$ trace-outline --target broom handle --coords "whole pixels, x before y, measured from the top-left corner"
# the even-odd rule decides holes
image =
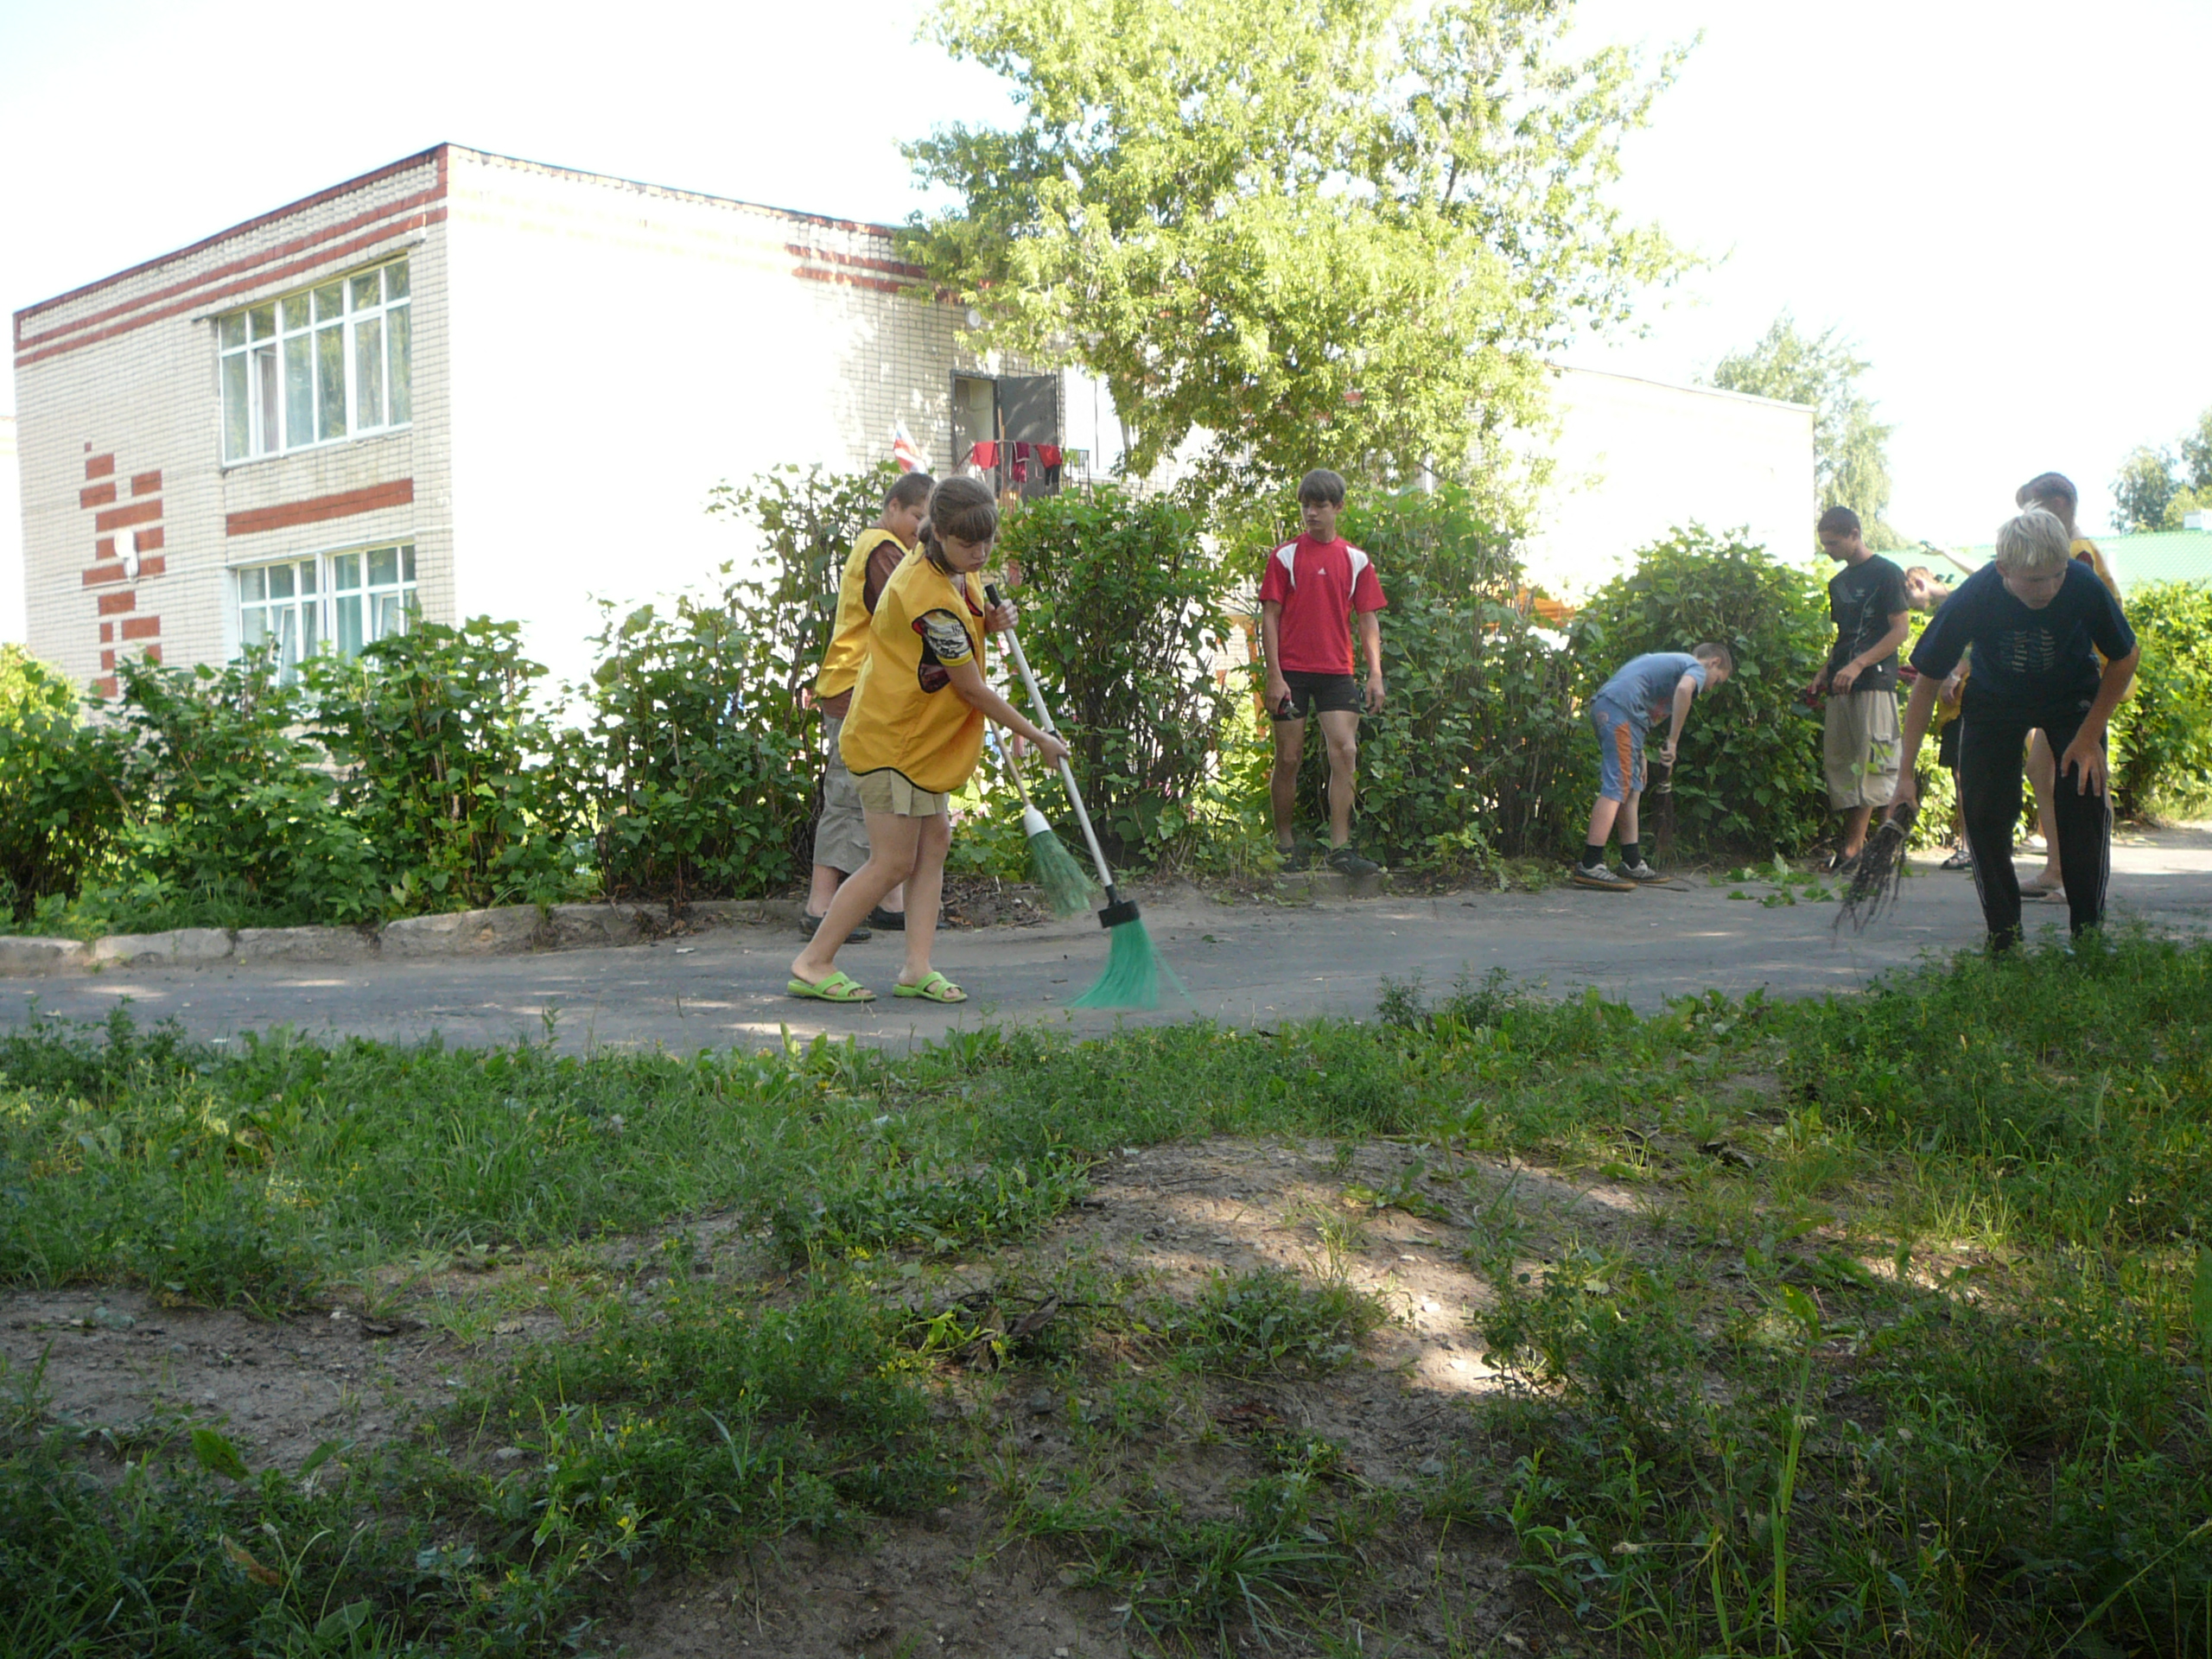
[[[1002,764],[1026,809],[1033,807],[1017,764],[1010,750],[1003,746],[995,744]]]
[[[1084,838],[1098,872],[1102,886],[1112,893],[1114,882],[1074,777],[1065,757],[1058,764],[1058,771],[1076,811]],[[1057,728],[1027,660],[1017,635],[1009,628],[1003,636],[1018,672],[1028,691],[1040,728],[1049,734],[1058,736]],[[995,583],[987,589],[987,596],[994,607],[1003,601]]]

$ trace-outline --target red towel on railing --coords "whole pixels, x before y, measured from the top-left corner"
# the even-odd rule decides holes
[[[1054,443],[1041,443],[1037,446],[1036,454],[1040,465],[1048,468],[1060,467],[1063,459],[1061,447]]]
[[[973,446],[969,458],[973,464],[982,468],[995,468],[998,463],[998,443],[995,441],[980,441]]]
[[[1013,483],[1022,484],[1027,482],[1028,465],[1033,445],[1026,441],[1017,441],[1013,445],[1013,455],[1010,479]]]

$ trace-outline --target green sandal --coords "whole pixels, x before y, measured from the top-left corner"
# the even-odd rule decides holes
[[[922,999],[942,1004],[956,1004],[968,1001],[967,994],[951,982],[942,972],[933,971],[922,981],[915,984],[894,983],[893,993],[896,997]]]
[[[858,1003],[875,1001],[875,993],[852,979],[842,970],[833,970],[831,974],[814,984],[795,977],[788,980],[787,991],[791,996],[836,1003]]]

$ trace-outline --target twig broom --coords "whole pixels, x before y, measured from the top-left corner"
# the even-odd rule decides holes
[[[1071,769],[1064,757],[1058,768],[1108,901],[1097,914],[1110,940],[1108,964],[1097,981],[1066,1005],[1072,1007],[1153,1009],[1160,1006],[1162,976],[1179,994],[1187,995],[1180,982],[1160,958],[1134,899],[1123,899],[1107,865]],[[1056,728],[1016,635],[1009,630],[1005,636],[1010,655],[1028,693],[1039,728],[1057,736]],[[1003,601],[995,583],[986,592],[993,608]]]
[[[1840,904],[1834,927],[1839,931],[1847,918],[1858,933],[1899,899],[1906,865],[1905,848],[1918,811],[1917,801],[1909,801],[1894,809],[1865,842],[1858,865]]]

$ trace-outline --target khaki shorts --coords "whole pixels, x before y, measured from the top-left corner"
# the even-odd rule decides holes
[[[868,861],[869,850],[861,798],[853,776],[842,762],[839,744],[842,718],[824,715],[823,726],[827,748],[822,808],[815,833],[813,863],[851,874]]]
[[[1899,728],[1897,697],[1889,690],[1829,696],[1826,702],[1823,768],[1831,807],[1837,810],[1888,805],[1893,798],[1899,772]]]
[[[860,800],[866,812],[923,818],[949,815],[950,793],[920,790],[898,772],[887,768],[860,775],[856,779]]]

